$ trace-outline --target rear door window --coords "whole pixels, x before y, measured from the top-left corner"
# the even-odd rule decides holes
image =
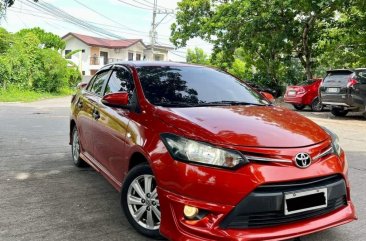
[[[325,77],[324,82],[326,84],[336,84],[347,85],[348,81],[350,77],[350,75],[354,72],[348,71],[337,71],[335,72],[329,72],[327,76]]]

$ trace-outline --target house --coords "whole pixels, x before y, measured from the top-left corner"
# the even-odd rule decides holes
[[[155,45],[153,50],[152,48],[152,45],[146,45],[146,49],[144,51],[144,55],[146,60],[163,61],[168,61],[169,59],[168,55],[169,51],[170,51],[174,50],[174,48],[169,46],[159,45]],[[153,56],[152,56],[154,53],[154,59]]]
[[[66,46],[62,56],[65,56],[77,65],[83,75],[94,75],[96,71],[106,64],[121,61],[130,61],[155,60],[168,61],[168,51],[174,49],[166,46],[154,46],[154,57],[153,59],[151,46],[146,46],[141,39],[128,39],[114,40],[84,35],[76,33],[67,33],[62,39],[66,42]],[[67,54],[76,50],[81,50],[71,56],[67,56]]]

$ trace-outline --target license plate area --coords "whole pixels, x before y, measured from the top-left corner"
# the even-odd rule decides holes
[[[327,188],[321,188],[319,189],[310,190],[306,191],[292,192],[285,193],[284,198],[284,207],[285,215],[287,215],[304,212],[308,211],[327,207],[328,200],[327,199]]]
[[[328,93],[339,93],[340,92],[340,88],[327,88],[326,91]]]
[[[288,92],[288,96],[295,96],[296,95],[296,91],[295,90],[291,90],[289,91]]]

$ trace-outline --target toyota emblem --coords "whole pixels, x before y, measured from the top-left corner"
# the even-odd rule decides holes
[[[295,163],[297,167],[302,168],[306,168],[310,166],[312,161],[310,155],[307,153],[298,153],[295,157]]]

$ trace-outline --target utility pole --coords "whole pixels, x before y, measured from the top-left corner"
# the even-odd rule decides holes
[[[152,58],[153,62],[155,60],[154,55],[154,49],[156,44],[157,36],[157,32],[156,30],[160,23],[170,14],[174,14],[174,10],[162,9],[158,9],[157,0],[154,0],[153,11],[153,16],[150,33],[151,50],[152,54]],[[165,15],[157,24],[156,21],[157,14],[161,14]]]
[[[151,29],[150,33],[151,43],[152,60],[154,61],[155,60],[154,55],[154,49],[156,41],[156,22],[157,6],[157,0],[154,0],[153,11],[153,17]]]

